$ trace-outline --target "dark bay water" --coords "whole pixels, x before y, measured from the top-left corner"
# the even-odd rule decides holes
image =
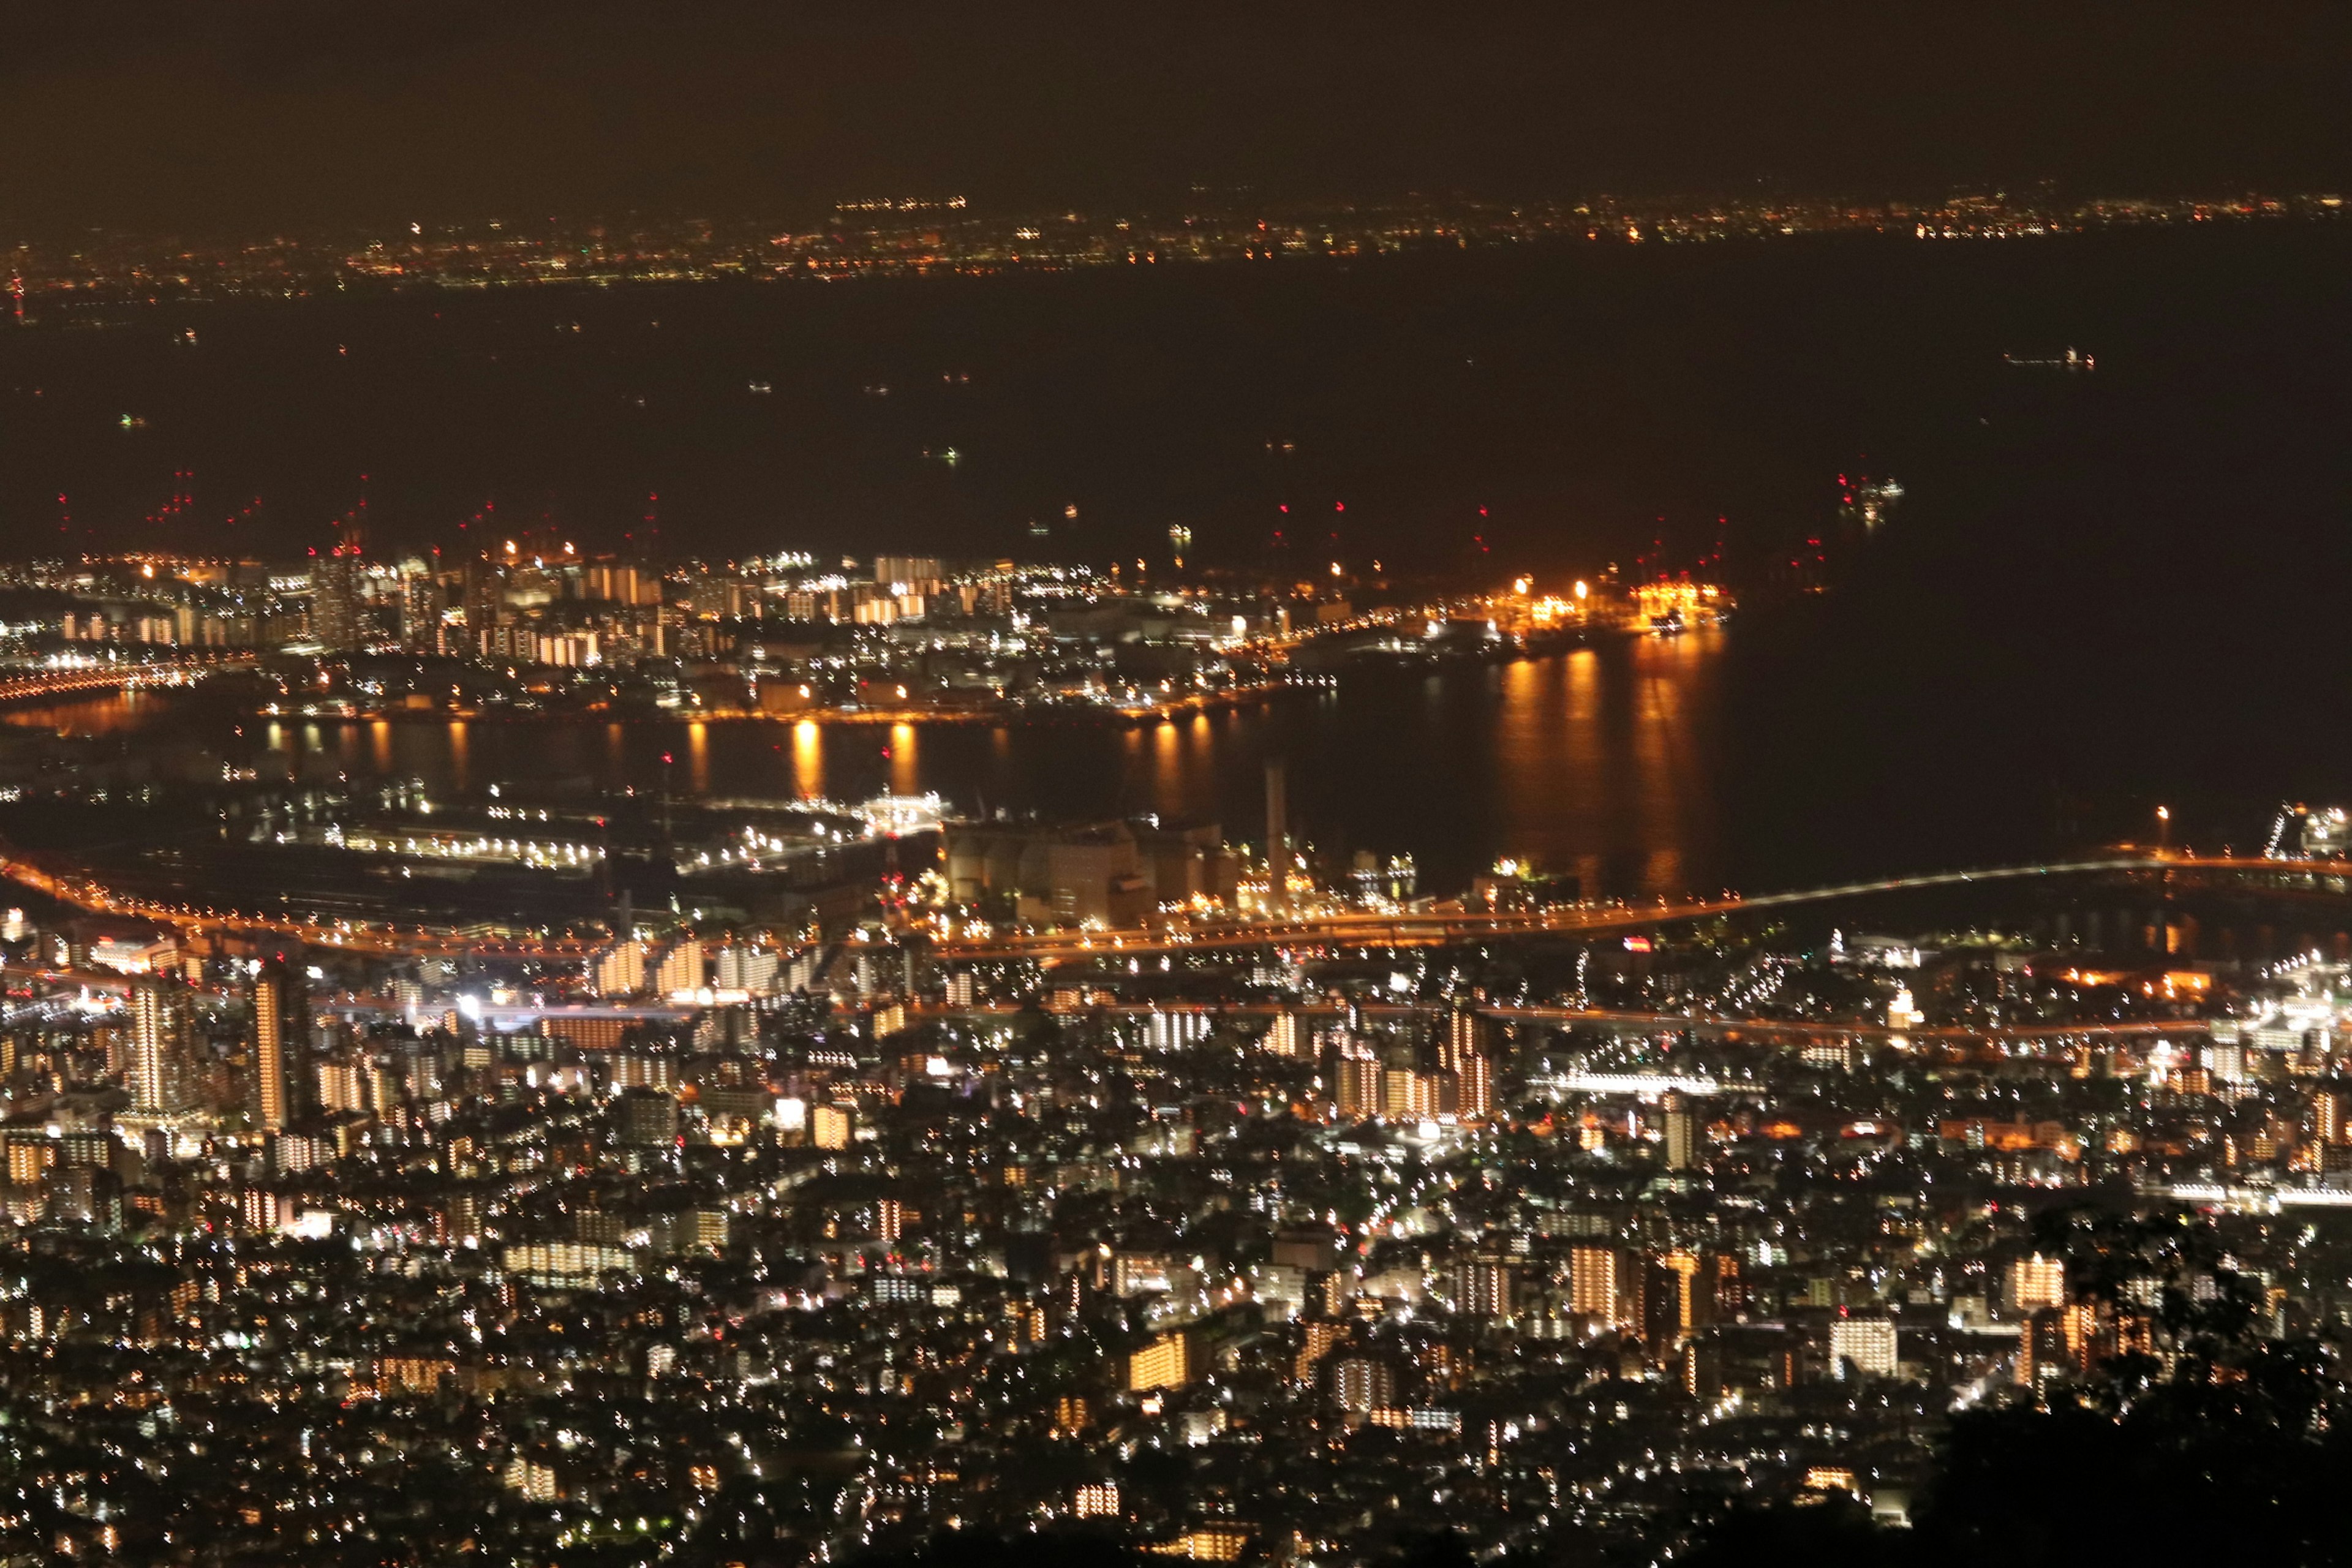
[[[234,757],[278,752],[310,776],[338,771],[357,779],[418,777],[444,796],[499,783],[566,791],[659,790],[719,797],[863,799],[879,793],[939,793],[956,809],[1066,818],[1140,814],[1222,823],[1234,839],[1261,840],[1265,759],[1286,757],[1294,817],[1327,851],[1413,855],[1430,884],[1452,889],[1503,854],[1526,858],[1616,892],[1665,892],[1721,883],[1729,871],[1715,747],[1727,634],[1714,630],[1671,641],[1618,641],[1548,658],[1422,673],[1369,671],[1344,677],[1337,689],[1159,723],[834,724],[722,719],[677,722],[541,720],[240,721],[199,700],[153,692],[15,711],[14,722],[63,732],[196,741]]]
[[[474,724],[281,731],[360,767],[477,784],[507,771],[645,784],[666,748],[692,760],[717,794],[935,788],[960,805],[1084,816],[1145,809],[1214,817],[1255,838],[1263,755],[1287,754],[1296,811],[1324,845],[1414,854],[1439,888],[1515,852],[1617,892],[1797,885],[1853,874],[2010,860],[2146,832],[2160,802],[2192,842],[2252,842],[2279,798],[2352,799],[2352,242],[2335,229],[2277,228],[1989,245],[1842,242],[950,281],[808,289],[655,290],[164,310],[117,331],[0,335],[0,521],[29,549],[68,492],[83,543],[295,550],[367,487],[384,541],[448,542],[482,501],[613,544],[658,490],[668,550],[902,548],[1110,560],[1188,521],[1208,564],[1262,565],[1281,520],[1339,550],[1501,578],[1581,574],[1662,544],[1670,565],[1722,545],[1748,605],[1726,633],[1497,667],[1349,675],[1337,691],[1171,726],[851,729]],[[1841,471],[1895,474],[1910,495],[1877,540],[1835,562],[1830,593],[1791,598],[1770,588],[1791,541],[1829,534]],[[137,517],[175,468],[194,470],[203,515],[264,494],[257,518],[149,529]],[[211,716],[142,701],[79,714],[226,737]],[[2097,356],[2087,376],[2005,364],[2073,346]],[[1039,542],[1026,526],[1071,502],[1082,518]]]
[[[1158,723],[836,724],[740,720],[614,722],[562,719],[238,721],[194,699],[152,693],[16,711],[14,721],[74,733],[197,741],[232,755],[279,754],[316,774],[423,779],[437,794],[478,793],[492,782],[570,792],[672,789],[685,795],[861,799],[878,793],[940,793],[957,810],[1075,818],[1147,813],[1223,823],[1231,838],[1260,839],[1264,763],[1271,753],[1286,759],[1293,818],[1326,852],[1413,855],[1426,888],[1452,891],[1503,855],[1579,876],[1588,890],[1619,897],[1800,886],[1885,871],[2012,862],[2140,833],[2158,796],[2174,805],[2183,841],[2250,843],[2263,831],[2284,768],[2260,773],[2152,731],[2137,749],[2105,750],[2115,731],[2064,703],[2015,705],[1981,729],[1948,687],[1927,688],[1916,710],[1843,704],[1840,673],[1788,668],[1789,642],[1835,634],[1837,611],[1821,600],[1670,641],[1626,638],[1547,658],[1422,673],[1379,669],[1344,675],[1335,689]],[[2074,743],[2036,760],[2021,755],[2063,734]],[[2070,790],[2062,767],[2091,782]]]
[[[325,752],[352,772],[422,776],[440,787],[475,787],[496,778],[580,779],[600,787],[658,787],[668,752],[678,789],[723,796],[939,792],[958,809],[1075,817],[1147,813],[1223,823],[1230,837],[1261,839],[1264,760],[1276,751],[1287,760],[1293,813],[1322,848],[1413,854],[1434,886],[1455,888],[1502,854],[1522,856],[1612,889],[1660,892],[1719,882],[1728,869],[1713,745],[1723,637],[1711,634],[1669,642],[1622,643],[1545,659],[1423,676],[1381,672],[1346,679],[1336,690],[1155,724],[819,725],[743,721],[652,725],[500,722],[264,726],[267,744]]]
[[[2209,495],[2270,526],[2307,510],[2315,480],[2340,481],[2351,225],[1951,245],[1864,237],[1715,246],[1561,247],[1320,264],[1100,269],[1075,275],[450,294],[123,309],[112,328],[0,331],[0,521],[14,549],[160,545],[298,556],[364,495],[378,550],[460,544],[487,504],[501,531],[547,525],[591,548],[616,548],[653,513],[667,552],[1032,553],[1108,561],[1161,552],[1170,521],[1192,525],[1198,564],[1262,564],[1276,530],[1314,560],[1336,531],[1342,554],[1485,573],[1580,572],[1650,549],[1685,563],[1723,540],[1731,570],[1752,574],[1828,520],[1841,472],[1895,472],[1912,488],[1912,516],[1974,531],[1998,510],[2067,508],[2074,529],[2128,521],[2163,541]],[[2018,371],[2001,360],[2075,347],[2098,357],[2091,378]],[[195,501],[166,522],[142,521],[177,489]]]

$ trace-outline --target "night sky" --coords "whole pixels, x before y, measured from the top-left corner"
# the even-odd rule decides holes
[[[1189,185],[1250,186],[1272,198],[1380,195],[1414,189],[1504,195],[1769,189],[1864,193],[2052,179],[2080,192],[2315,188],[2344,183],[2352,156],[2352,8],[2338,3],[2040,0],[2031,4],[1571,4],[947,5],[541,0],[332,4],[320,0],[8,4],[0,75],[0,224],[36,233],[91,224],[205,230],[636,209],[788,216],[859,195],[968,195],[982,204],[1177,203]]]

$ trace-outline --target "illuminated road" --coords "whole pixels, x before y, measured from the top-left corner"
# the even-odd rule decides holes
[[[1440,910],[1399,915],[1340,912],[1296,921],[1240,923],[1180,921],[1164,928],[942,941],[934,951],[943,961],[1030,959],[1050,964],[1235,949],[1412,948],[1494,938],[1629,931],[1688,920],[1944,887],[2100,873],[2221,871],[2323,877],[2352,894],[2352,862],[2147,854],[1894,878],[1769,894],[1512,913]],[[577,938],[485,935],[455,929],[224,910],[140,897],[76,872],[50,870],[17,854],[0,852],[0,877],[89,911],[144,920],[190,932],[284,938],[372,954],[573,961],[593,952],[598,942]]]
[[[1685,1030],[1776,1038],[1791,1037],[1927,1041],[2020,1042],[2059,1037],[2108,1038],[2128,1037],[2202,1035],[2211,1027],[2209,1022],[2196,1019],[2170,1019],[2105,1023],[2062,1022],[1992,1025],[1944,1025],[1899,1027],[1883,1023],[1809,1021],[1660,1014],[1535,1005],[1517,1006],[1493,1005],[1478,1008],[1483,1015],[1505,1021],[1526,1021],[1559,1025],[1583,1023],[1619,1025],[1656,1031]]]
[[[134,664],[47,669],[0,677],[0,703],[53,699],[93,691],[158,685],[180,685],[212,672],[254,665],[257,657],[246,654],[223,654]]]
[[[1473,1010],[1497,1022],[1553,1026],[1601,1025],[1651,1033],[1697,1032],[1769,1041],[1906,1039],[1914,1042],[2021,1043],[2045,1039],[2182,1037],[2203,1034],[2210,1026],[2194,1018],[2109,1023],[2060,1022],[1992,1026],[1941,1025],[1901,1028],[1873,1022],[1767,1019],[1559,1006],[1483,1004]],[[1158,1002],[1121,1002],[1051,1011],[1123,1017],[1167,1015],[1266,1019],[1286,1013],[1307,1018],[1341,1016],[1348,1009],[1329,1002],[1196,1005]],[[485,1007],[482,1016],[513,1025],[547,1016],[677,1020],[688,1015],[689,1009],[658,1005],[572,1007],[518,1006]],[[110,970],[71,970],[42,965],[0,964],[0,977],[120,992],[136,978]],[[979,1004],[964,1006],[920,1004],[907,1007],[908,1019],[1006,1019],[1027,1010],[1026,1005]],[[1441,1014],[1444,1005],[1433,1003],[1384,1003],[1361,1006],[1361,1013],[1383,1018]],[[378,1011],[393,1011],[391,1003],[373,1003]]]
[[[1423,947],[1490,936],[1599,933],[1740,912],[1837,901],[1858,897],[1985,883],[2110,872],[2226,870],[2352,878],[2352,862],[2267,860],[2256,858],[2138,855],[1899,877],[1769,894],[1517,913],[1489,913],[1443,910],[1400,915],[1337,913],[1292,921],[1178,923],[1164,930],[1130,930],[946,941],[938,948],[941,957],[971,959],[1026,957],[1055,963],[1233,948],[1339,946]]]
[[[85,876],[53,873],[16,855],[0,855],[0,877],[87,911],[144,921],[180,930],[184,933],[287,938],[318,945],[389,956],[470,956],[488,959],[580,959],[598,944],[579,939],[482,935],[457,931],[342,920],[329,921],[216,909],[145,899],[118,891]]]
[[[1564,1026],[1580,1024],[1611,1026],[1654,1033],[1685,1031],[1771,1039],[2017,1043],[2055,1038],[2102,1038],[2201,1035],[2210,1028],[2205,1020],[2175,1018],[2102,1023],[2074,1021],[1994,1025],[1942,1025],[1897,1027],[1882,1022],[1776,1019],[1550,1005],[1479,1004],[1472,1010],[1498,1022]],[[1124,1017],[1191,1015],[1204,1017],[1269,1018],[1286,1013],[1303,1017],[1337,1017],[1349,1009],[1327,1001],[1293,1005],[1268,1002],[1197,1005],[1162,1001],[1118,1001],[1045,1009],[1065,1016],[1098,1014]],[[966,1006],[923,1004],[908,1007],[908,1018],[1005,1018],[1028,1010],[1025,1004],[977,1004]],[[1439,1014],[1444,1005],[1434,1003],[1375,1003],[1358,1009],[1374,1018]]]

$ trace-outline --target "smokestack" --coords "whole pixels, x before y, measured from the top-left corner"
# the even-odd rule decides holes
[[[1286,881],[1289,855],[1285,763],[1280,757],[1269,758],[1265,764],[1266,834],[1266,858],[1269,869],[1269,910],[1277,915],[1287,914],[1289,906]]]

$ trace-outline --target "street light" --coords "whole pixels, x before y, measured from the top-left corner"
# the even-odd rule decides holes
[[[2155,810],[2158,826],[2158,854],[2168,853],[2169,828],[2170,814],[2168,806],[2160,805]]]

